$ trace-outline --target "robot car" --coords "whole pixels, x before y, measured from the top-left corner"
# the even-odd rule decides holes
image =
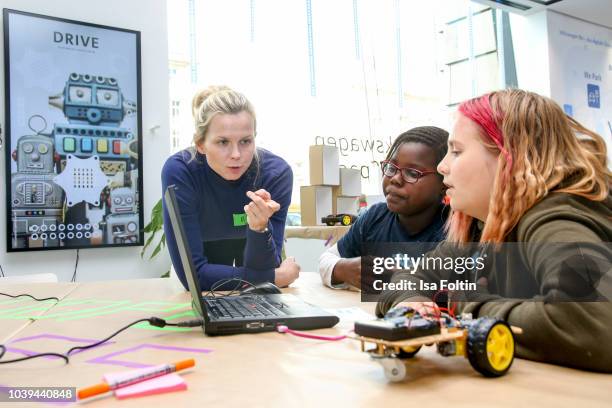
[[[402,381],[406,376],[405,360],[414,357],[423,345],[436,345],[438,353],[445,357],[456,356],[466,357],[474,369],[486,377],[498,377],[506,374],[510,368],[514,359],[515,347],[514,334],[523,333],[520,328],[512,327],[502,320],[488,317],[473,319],[468,315],[457,318],[448,314],[440,314],[434,317],[422,315],[408,307],[399,307],[390,310],[382,319],[355,323],[354,338],[361,343],[361,350],[367,352],[371,357],[382,365],[386,377],[393,382]],[[374,343],[374,348],[365,350],[366,343]]]

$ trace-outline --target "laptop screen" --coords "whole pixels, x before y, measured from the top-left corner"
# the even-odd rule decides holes
[[[202,293],[200,289],[199,282],[193,262],[190,249],[187,243],[187,239],[178,204],[175,192],[176,186],[172,185],[167,187],[165,194],[165,200],[166,208],[168,212],[180,256],[181,262],[188,284],[192,299],[192,305],[200,316],[204,318],[205,322],[209,321],[208,315],[205,311],[205,307],[202,300]]]

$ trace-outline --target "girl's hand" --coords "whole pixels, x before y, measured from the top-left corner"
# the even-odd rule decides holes
[[[394,306],[394,308],[403,306],[411,308],[417,312],[422,316],[428,316],[435,315],[438,307],[434,302],[401,302]]]

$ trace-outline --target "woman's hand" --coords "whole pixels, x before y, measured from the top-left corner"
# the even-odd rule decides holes
[[[287,257],[275,271],[275,285],[279,287],[286,287],[294,281],[299,277],[300,267],[295,261],[295,257]]]
[[[271,199],[270,193],[263,189],[261,189],[255,192],[247,191],[247,195],[252,201],[243,208],[247,216],[247,221],[250,229],[252,230],[261,232],[267,228],[269,218],[280,209],[280,204]]]

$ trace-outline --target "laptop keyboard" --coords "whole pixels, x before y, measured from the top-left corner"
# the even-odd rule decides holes
[[[284,316],[288,313],[282,310],[286,305],[280,303],[275,306],[263,299],[258,297],[246,296],[206,298],[204,300],[208,307],[210,313],[216,318],[245,318],[243,317],[256,318],[278,316]]]

